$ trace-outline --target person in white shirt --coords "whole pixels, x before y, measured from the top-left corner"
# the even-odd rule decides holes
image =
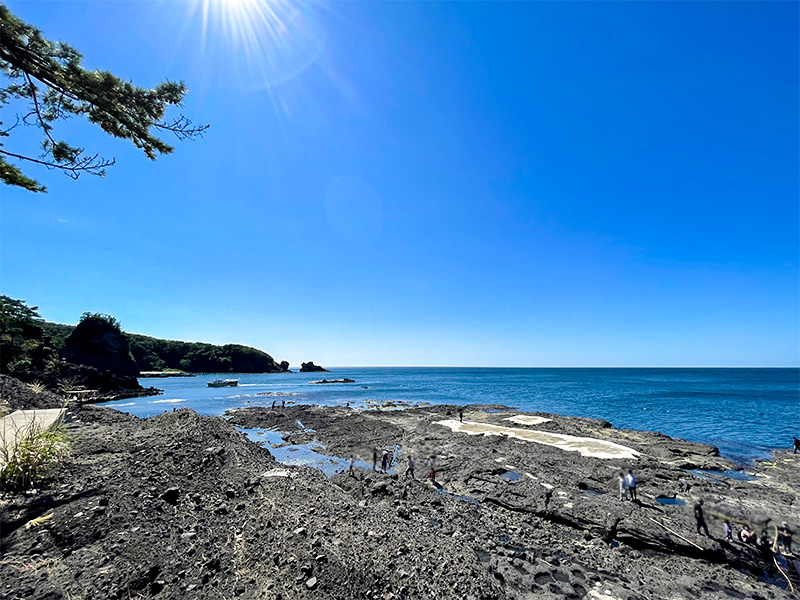
[[[636,485],[636,479],[631,469],[628,473],[625,479],[626,479],[626,484],[631,501],[638,501]]]

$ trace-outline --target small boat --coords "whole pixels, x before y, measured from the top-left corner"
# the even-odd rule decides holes
[[[213,381],[207,382],[208,387],[234,387],[238,386],[239,380],[237,379],[218,379]]]

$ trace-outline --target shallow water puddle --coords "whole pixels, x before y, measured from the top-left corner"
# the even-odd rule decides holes
[[[683,506],[687,505],[685,501],[676,497],[657,496],[656,500],[659,504],[666,505],[670,505]]]
[[[282,464],[292,466],[305,466],[320,469],[328,478],[339,472],[346,471],[349,467],[349,460],[321,453],[316,450],[324,449],[323,445],[317,442],[311,442],[307,444],[285,444],[279,431],[269,429],[236,427],[237,430],[245,434],[249,440],[261,445],[266,443],[270,452],[276,460]],[[362,469],[371,469],[371,465],[362,460],[355,460],[353,466]]]
[[[559,448],[563,450],[579,452],[582,456],[606,459],[636,459],[640,453],[631,448],[607,441],[594,438],[571,436],[571,435],[508,427],[490,424],[473,422],[462,422],[452,419],[435,422],[456,432],[465,433],[469,435],[500,435],[535,443]]]
[[[756,481],[757,477],[743,471],[732,469],[719,471],[715,471],[699,469],[694,469],[690,470],[685,470],[685,472],[707,481],[707,482],[721,486],[729,486],[728,480],[745,481]]]
[[[700,469],[696,469],[690,470],[688,472],[702,478],[714,481],[715,480],[720,481],[724,479],[731,479],[739,481],[753,481],[757,480],[757,477],[742,470],[731,469],[719,471],[715,471]]]
[[[509,470],[499,476],[510,483],[514,483],[522,478],[522,474],[513,470]]]
[[[480,506],[480,501],[473,497],[461,495],[453,494],[449,492],[443,488],[440,487],[435,490],[444,495],[450,496],[459,500],[470,503],[475,505]]]

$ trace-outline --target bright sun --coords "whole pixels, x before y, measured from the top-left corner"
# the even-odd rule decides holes
[[[199,12],[202,22],[202,33],[204,49],[212,45],[224,44],[236,49],[237,58],[245,62],[249,80],[261,87],[272,88],[294,78],[316,61],[324,47],[321,24],[318,13],[321,3],[311,3],[294,0],[193,0],[192,5],[193,12]]]

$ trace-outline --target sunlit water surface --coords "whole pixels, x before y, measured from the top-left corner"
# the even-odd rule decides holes
[[[601,418],[620,428],[659,431],[672,436],[719,446],[722,455],[745,464],[768,455],[772,449],[791,447],[792,435],[800,436],[800,369],[741,369],[559,368],[336,368],[330,373],[246,374],[200,375],[192,378],[140,379],[142,386],[164,389],[164,395],[110,402],[106,405],[144,417],[185,406],[205,415],[222,415],[227,409],[288,403],[367,408],[389,401],[410,403],[453,404],[491,403],[505,405],[526,411]],[[206,382],[220,377],[239,377],[240,385],[234,388],[208,388]],[[324,377],[328,379],[354,378],[355,383],[322,385],[309,383]]]

